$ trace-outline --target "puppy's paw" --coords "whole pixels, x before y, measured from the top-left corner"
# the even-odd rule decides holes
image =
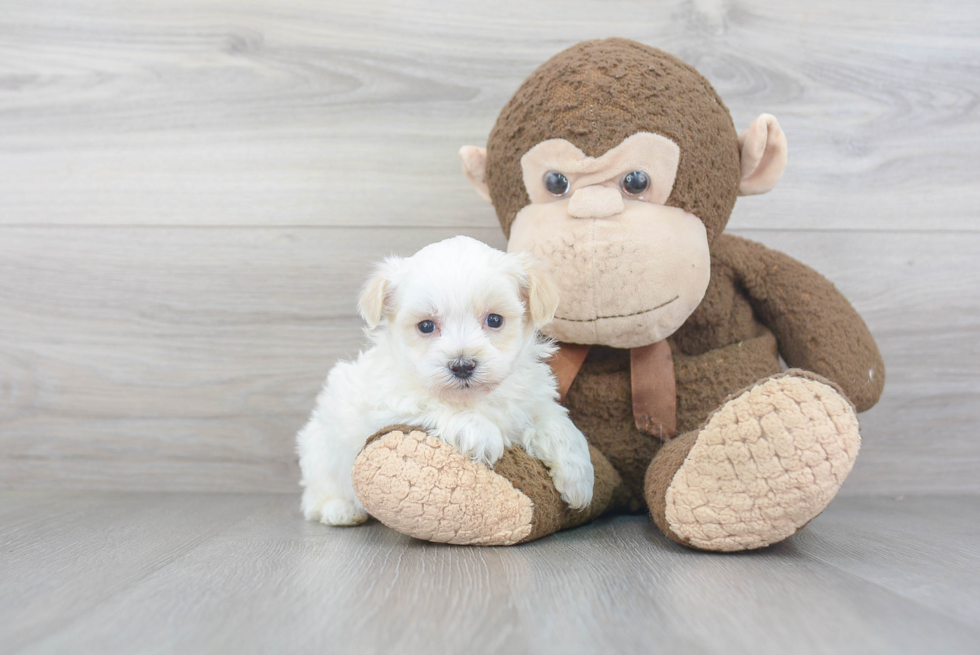
[[[488,419],[479,415],[472,415],[463,420],[458,421],[451,427],[447,436],[444,440],[457,448],[460,452],[474,460],[492,466],[503,454],[505,448],[504,437],[499,427]]]
[[[571,455],[560,463],[550,469],[552,479],[563,500],[573,509],[583,509],[589,506],[592,501],[595,479],[593,466],[587,452],[584,458]]]
[[[332,526],[352,526],[364,523],[367,519],[368,515],[364,510],[348,500],[341,498],[333,498],[326,501],[323,505],[320,512],[320,522]]]
[[[307,520],[320,522],[332,526],[351,526],[358,525],[366,521],[368,516],[364,509],[344,498],[338,497],[330,497],[312,501],[304,496],[303,509],[304,516]]]

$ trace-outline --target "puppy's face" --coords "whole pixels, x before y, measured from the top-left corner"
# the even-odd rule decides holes
[[[426,247],[410,258],[386,260],[362,292],[360,310],[370,328],[384,322],[383,329],[396,357],[401,357],[418,381],[434,395],[460,399],[491,391],[508,376],[537,328],[551,320],[558,303],[556,289],[525,254],[506,254],[467,237],[457,237]]]

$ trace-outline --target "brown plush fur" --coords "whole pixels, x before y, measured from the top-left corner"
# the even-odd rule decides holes
[[[833,284],[811,269],[785,255],[750,241],[722,234],[734,203],[740,175],[737,135],[726,107],[707,81],[690,66],[657,49],[620,38],[579,43],[546,62],[527,79],[501,113],[488,141],[487,182],[505,234],[518,211],[529,202],[522,180],[520,158],[529,148],[549,138],[565,138],[591,156],[598,156],[636,132],[649,131],[665,135],[680,145],[681,159],[675,185],[667,204],[683,208],[704,220],[712,247],[711,280],[700,306],[671,338],[677,386],[677,426],[679,434],[694,430],[734,392],[780,372],[779,354],[792,366],[813,371],[835,381],[860,412],[873,406],[884,386],[884,366],[875,343],[863,321]],[[648,467],[660,448],[660,441],[636,429],[632,410],[628,351],[594,345],[565,400],[574,421],[622,476],[623,487],[617,490],[618,510],[641,510]],[[664,470],[675,470],[680,463],[663,461]],[[680,447],[672,444],[664,453],[666,459]]]
[[[815,372],[837,383],[859,412],[867,411],[877,403],[885,385],[885,367],[876,343],[863,320],[833,284],[815,271],[786,255],[750,241],[726,235],[723,242],[712,250],[720,262],[734,271],[743,290],[760,322],[773,331],[779,344],[779,350],[789,366]]]
[[[629,40],[612,39],[581,42],[551,58],[529,76],[502,111],[488,139],[486,180],[503,230],[509,237],[510,227],[518,211],[530,202],[523,183],[520,159],[532,146],[550,138],[564,138],[592,157],[599,156],[636,132],[656,132],[674,141],[681,148],[680,163],[672,192],[666,204],[679,207],[703,219],[711,240],[722,232],[734,205],[741,176],[737,135],[726,106],[705,78],[692,67],[665,52]]]
[[[532,531],[522,542],[531,541],[559,530],[576,526],[598,517],[607,510],[614,490],[621,484],[621,477],[601,453],[594,448],[589,449],[595,473],[595,484],[592,503],[582,511],[571,510],[563,501],[552,483],[546,468],[540,461],[528,455],[522,448],[509,448],[493,467],[494,472],[509,480],[514,487],[529,497],[533,504]]]
[[[646,472],[645,485],[650,497],[649,509],[654,522],[668,538],[678,543],[688,544],[671,530],[666,519],[666,509],[665,496],[674,476],[695,444],[699,432],[695,430],[681,435],[663,446],[657,458],[657,466],[650,466]]]

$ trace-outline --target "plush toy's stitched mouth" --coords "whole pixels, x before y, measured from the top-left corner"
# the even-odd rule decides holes
[[[679,299],[679,295],[676,296],[652,308],[627,314],[604,316],[598,316],[594,318],[586,319],[574,319],[556,316],[555,315],[555,320],[561,320],[569,322],[591,322],[603,319],[622,318],[636,316],[648,313],[659,309]]]

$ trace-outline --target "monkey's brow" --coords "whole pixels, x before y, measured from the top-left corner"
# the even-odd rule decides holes
[[[598,316],[594,318],[586,319],[574,319],[555,316],[556,319],[571,322],[589,322],[601,319],[620,318],[640,315],[654,311],[663,307],[679,299],[679,294],[669,300],[662,303],[652,308],[631,313],[626,314],[603,316]]]

